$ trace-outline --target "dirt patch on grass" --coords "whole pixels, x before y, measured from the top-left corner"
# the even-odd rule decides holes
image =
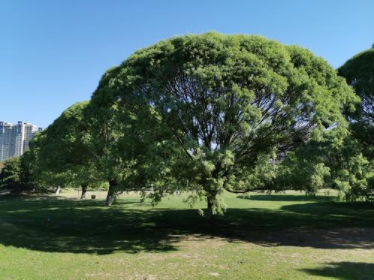
[[[276,231],[266,231],[254,230],[250,231],[238,230],[234,232],[230,232],[229,236],[216,236],[200,234],[187,234],[175,236],[176,240],[173,244],[179,249],[191,249],[218,248],[224,246],[228,243],[241,243],[246,246],[250,247],[254,246],[271,247],[285,246],[304,247],[308,247],[318,249],[356,249],[352,251],[374,251],[374,228],[347,228],[325,229],[298,229],[288,229]]]
[[[374,228],[340,228],[336,229],[316,229],[312,230],[300,229],[296,229],[277,231],[253,231],[249,232],[237,231],[237,237],[234,236],[230,238],[230,242],[243,242],[243,241],[256,244],[263,246],[290,246],[307,247],[325,249],[365,249],[374,250]]]

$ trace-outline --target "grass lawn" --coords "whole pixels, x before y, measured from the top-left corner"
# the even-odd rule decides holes
[[[126,194],[119,199],[117,204],[110,208],[103,207],[104,193],[97,193],[98,200],[76,200],[77,194],[70,192],[55,196],[39,196],[15,198],[0,197],[0,279],[315,279],[374,279],[374,204],[364,203],[351,204],[334,201],[334,197],[321,193],[315,198],[309,198],[300,193],[293,192],[277,195],[256,194],[244,195],[224,194],[228,209],[226,216],[218,218],[215,225],[210,224],[193,209],[189,209],[183,201],[184,196],[169,196],[154,208],[148,203],[140,203],[137,194]]]

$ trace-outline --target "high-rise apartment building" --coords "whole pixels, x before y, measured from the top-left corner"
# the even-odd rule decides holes
[[[21,156],[28,148],[28,144],[31,139],[36,133],[36,132],[41,131],[41,128],[38,129],[35,125],[28,123],[20,121],[16,124],[5,122],[0,121],[0,161],[2,161],[12,157]]]

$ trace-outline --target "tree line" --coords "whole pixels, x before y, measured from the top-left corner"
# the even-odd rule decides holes
[[[348,201],[369,199],[373,191],[374,172],[373,143],[374,48],[359,54],[336,71],[325,60],[298,46],[287,46],[263,37],[242,35],[225,35],[212,33],[175,37],[137,51],[120,65],[109,70],[104,74],[90,101],[76,103],[68,109],[46,129],[35,136],[30,143],[30,148],[21,159],[7,161],[1,173],[1,183],[11,189],[29,188],[46,189],[53,187],[81,186],[83,193],[92,186],[104,184],[108,186],[106,205],[110,206],[120,192],[137,190],[157,204],[164,196],[181,190],[189,193],[187,201],[192,205],[201,198],[207,202],[207,216],[224,213],[226,207],[221,195],[224,192],[243,193],[251,191],[264,191],[303,190],[312,195],[320,188],[335,188]],[[13,173],[24,175],[12,179]]]

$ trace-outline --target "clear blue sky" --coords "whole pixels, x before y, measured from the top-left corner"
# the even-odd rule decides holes
[[[315,54],[324,58],[337,68],[357,52],[370,48],[374,40],[374,0],[259,0],[255,1],[245,0],[240,1],[200,0],[157,0],[116,1],[112,0],[32,0],[0,0],[0,120],[12,122],[23,120],[45,127],[61,114],[64,109],[76,102],[89,99],[95,89],[102,74],[109,68],[120,63],[136,50],[172,36],[211,31],[232,34],[238,33],[262,35],[286,44],[295,44],[312,50]]]

